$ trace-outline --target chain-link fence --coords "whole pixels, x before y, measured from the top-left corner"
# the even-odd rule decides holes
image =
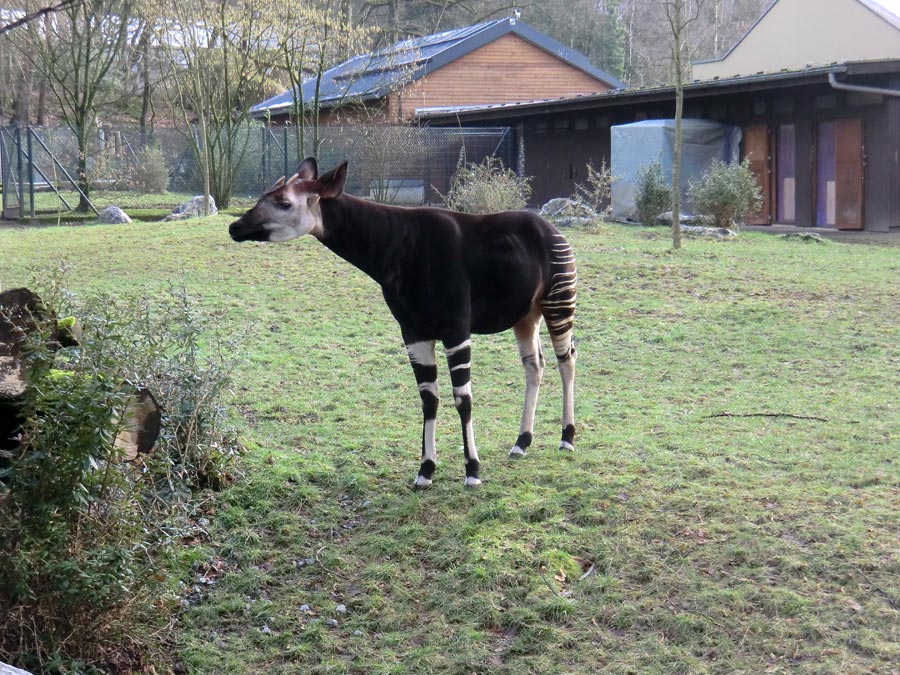
[[[79,192],[78,147],[74,133],[66,127],[44,128],[8,127],[0,130],[0,169],[4,218],[70,212],[87,199],[96,212],[109,205],[117,205],[133,216],[153,218],[203,191],[202,176],[190,138],[174,128],[157,129],[142,139],[139,128],[103,125],[91,131],[86,162],[89,188],[84,196]],[[311,129],[304,130],[303,152],[296,127],[269,127],[253,124],[241,128],[236,136],[230,206],[240,208],[252,203],[281,176],[290,176],[303,156],[316,154],[321,172],[347,160],[351,163],[346,191],[385,203],[414,204],[441,203],[460,160],[479,162],[488,156],[498,156],[507,166],[516,167],[515,146],[509,128],[426,128],[387,126],[339,126],[319,128],[316,153]]]

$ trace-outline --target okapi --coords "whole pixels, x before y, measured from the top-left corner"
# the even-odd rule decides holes
[[[423,410],[422,460],[413,488],[430,488],[436,467],[435,422],[439,402],[435,345],[440,339],[448,362],[454,400],[461,422],[467,487],[478,487],[480,463],[472,426],[471,335],[495,333],[513,328],[525,373],[525,400],[518,436],[509,457],[523,457],[531,443],[538,392],[545,366],[538,333],[542,318],[546,321],[562,379],[563,401],[561,450],[573,450],[575,349],[573,339],[576,286],[575,256],[567,240],[554,226],[533,213],[520,211],[475,216],[438,208],[405,208],[374,203],[342,193],[347,175],[347,162],[319,177],[316,159],[307,157],[289,180],[280,179],[248,212],[230,225],[229,234],[236,241],[287,241],[308,233],[379,283],[389,309],[398,322],[418,386]]]

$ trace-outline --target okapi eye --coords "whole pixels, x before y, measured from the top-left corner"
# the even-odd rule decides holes
[[[275,205],[278,209],[285,210],[290,210],[292,207],[292,203],[288,201],[275,201]]]

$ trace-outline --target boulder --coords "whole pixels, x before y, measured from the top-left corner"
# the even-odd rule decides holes
[[[176,207],[169,215],[164,218],[164,221],[169,221],[182,220],[204,216],[203,210],[204,198],[201,194],[192,198],[186,202]],[[214,199],[211,195],[209,198],[209,215],[217,213],[217,209]]]
[[[695,215],[682,213],[680,219],[682,226],[712,227],[714,223],[714,219],[710,216],[702,215]],[[654,220],[656,225],[660,225],[671,226],[672,222],[672,212],[668,211],[658,215]],[[721,228],[712,228],[716,230]]]
[[[22,670],[7,664],[3,662],[0,662],[0,675],[32,675],[30,672]]]
[[[591,207],[581,201],[568,198],[553,198],[541,207],[540,213],[542,217],[559,226],[587,225],[602,219]]]
[[[132,219],[120,207],[114,206],[108,206],[100,213],[99,222],[105,224],[112,224],[131,223]]]

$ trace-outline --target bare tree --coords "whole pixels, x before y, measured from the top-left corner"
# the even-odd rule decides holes
[[[207,207],[211,195],[220,206],[228,206],[237,173],[244,158],[250,137],[248,127],[250,105],[261,98],[274,49],[272,45],[272,17],[269,5],[262,0],[163,0],[147,10],[153,15],[146,18],[153,22],[156,43],[161,57],[159,67],[164,74],[162,82],[172,117],[187,140],[199,165]]]
[[[18,27],[29,24],[39,19],[55,12],[61,11],[81,2],[83,0],[58,0],[57,2],[48,4],[32,11],[25,12],[18,18],[0,26],[0,36]]]
[[[320,113],[319,96],[325,71],[335,63],[343,61],[350,55],[366,52],[372,30],[353,24],[351,7],[346,2],[337,7],[328,2],[313,3],[303,0],[281,2],[275,9],[276,18],[273,41],[276,46],[275,66],[285,73],[292,99],[291,114],[295,129],[298,152],[303,155],[308,144],[307,131],[311,131],[311,154],[318,154]],[[304,83],[312,83],[312,92],[305,92]]]
[[[44,78],[57,103],[60,116],[75,135],[78,150],[77,167],[77,179],[81,194],[78,210],[85,211],[90,207],[88,196],[91,189],[88,164],[90,132],[96,125],[98,113],[116,97],[115,89],[108,79],[120,55],[127,36],[128,26],[132,6],[130,0],[82,0],[66,4],[52,13],[44,13],[43,30],[27,32],[28,38],[24,42],[23,56],[31,62]]]
[[[687,31],[690,25],[698,19],[705,0],[660,0],[666,16],[671,33],[671,54],[674,71],[676,101],[672,188],[672,228],[673,248],[681,249],[681,229],[680,220],[681,198],[680,181],[682,150],[682,126],[684,91],[683,87],[686,75],[690,73],[690,62],[686,59]]]

